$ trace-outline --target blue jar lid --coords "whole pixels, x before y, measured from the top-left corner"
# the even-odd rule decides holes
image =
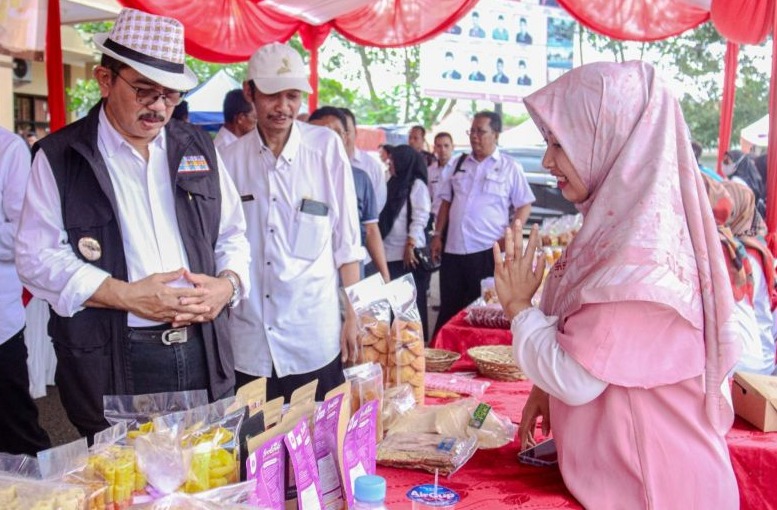
[[[460,497],[455,491],[438,485],[435,490],[434,484],[422,484],[414,487],[407,492],[407,497],[412,501],[422,503],[428,506],[437,507],[443,507],[452,506],[460,501]]]
[[[386,482],[383,477],[375,475],[363,475],[356,478],[354,485],[354,499],[361,502],[384,502],[386,495]]]

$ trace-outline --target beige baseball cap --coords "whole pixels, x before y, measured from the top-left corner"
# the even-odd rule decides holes
[[[275,42],[260,47],[252,56],[249,61],[248,74],[248,79],[253,80],[258,90],[264,94],[273,94],[286,90],[298,90],[312,94],[312,90],[308,77],[308,70],[298,52],[289,45]]]

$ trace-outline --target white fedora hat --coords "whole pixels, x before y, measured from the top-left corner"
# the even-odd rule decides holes
[[[273,94],[285,90],[299,90],[310,94],[312,90],[309,80],[306,67],[299,53],[289,45],[275,42],[260,47],[252,56],[249,61],[248,74],[248,79],[253,80],[258,90],[264,94]]]
[[[184,27],[177,19],[159,16],[133,9],[125,8],[120,12],[110,33],[95,34],[93,38],[94,43],[102,53],[128,65],[147,78],[167,88],[180,91],[187,91],[195,87],[199,81],[196,76],[184,63]]]

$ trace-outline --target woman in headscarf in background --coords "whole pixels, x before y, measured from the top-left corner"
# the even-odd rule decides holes
[[[753,324],[742,331],[743,352],[735,370],[771,375],[775,368],[775,328],[773,311],[777,306],[777,276],[774,269],[774,259],[765,242],[766,227],[760,215],[756,212],[754,194],[747,186],[733,181],[725,181],[719,184],[711,182],[707,183],[710,202],[717,222],[724,221],[719,227],[725,255],[729,255],[727,261],[736,303],[735,311],[743,326]],[[748,329],[754,329],[754,333],[748,334]]]
[[[730,150],[724,154],[722,167],[725,174],[730,180],[746,185],[752,190],[755,196],[756,206],[756,211],[763,217],[766,212],[766,184],[762,179],[752,159],[741,151],[737,150]]]
[[[426,247],[426,230],[431,211],[431,201],[427,185],[427,167],[422,155],[407,144],[389,148],[389,171],[391,176],[387,184],[387,202],[379,216],[379,227],[384,244],[389,273],[392,280],[411,271],[416,284],[417,294],[416,302],[420,313],[425,342],[429,342],[426,296],[432,274],[422,269],[413,249]]]
[[[524,447],[533,444],[537,418],[541,416],[543,432],[554,431],[564,483],[584,507],[598,509],[739,508],[738,491],[724,436],[733,422],[727,375],[738,359],[739,347],[731,321],[733,301],[718,234],[678,102],[647,62],[589,64],[573,70],[525,99],[527,109],[549,143],[543,163],[557,179],[563,195],[584,214],[584,225],[547,276],[540,309],[532,308],[530,299],[542,280],[544,258],[533,267],[539,237],[534,227],[525,253],[519,224],[506,232],[505,261],[495,245],[497,294],[512,324],[515,360],[535,384],[524,409],[519,432]]]

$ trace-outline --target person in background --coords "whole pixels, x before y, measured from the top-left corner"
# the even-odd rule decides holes
[[[229,145],[248,132],[256,128],[257,120],[255,109],[252,103],[245,98],[244,93],[242,89],[235,89],[228,92],[225,96],[223,103],[223,108],[224,124],[219,130],[214,139],[214,144],[217,149],[221,149]]]
[[[341,111],[346,115],[347,127],[345,148],[352,165],[364,171],[368,176],[372,185],[376,200],[376,205],[378,213],[382,209],[386,201],[386,174],[383,167],[378,161],[363,150],[359,149],[356,145],[357,131],[357,126],[355,116],[352,111],[346,108],[341,108]]]
[[[426,247],[426,228],[430,218],[431,202],[427,185],[427,170],[425,162],[418,151],[408,145],[398,145],[391,150],[389,168],[391,176],[388,182],[388,198],[385,208],[380,212],[379,223],[380,232],[383,237],[390,276],[393,280],[411,271],[415,280],[417,292],[417,305],[420,313],[425,342],[428,342],[427,297],[431,274],[420,266],[413,249]]]
[[[211,401],[232,394],[235,380],[226,311],[250,292],[248,269],[250,256],[240,199],[207,132],[171,117],[184,92],[197,86],[197,77],[184,63],[184,27],[178,20],[122,8],[110,33],[94,35],[94,42],[104,55],[93,73],[103,98],[84,118],[38,141],[17,234],[16,265],[23,284],[36,296],[49,302],[52,312],[48,328],[57,357],[56,382],[66,414],[82,435],[90,436],[108,426],[103,416],[103,396],[207,389]]]
[[[300,53],[289,45],[272,43],[258,48],[250,58],[244,92],[255,105],[258,127],[223,150],[224,161],[243,200],[252,255],[250,277],[254,292],[234,309],[230,317],[230,328],[236,355],[236,374],[238,387],[260,377],[267,377],[267,399],[283,396],[287,402],[295,389],[314,380],[318,381],[317,400],[344,381],[342,364],[356,360],[356,318],[351,306],[344,306],[345,318],[343,323],[338,296],[339,288],[357,283],[364,252],[361,243],[356,194],[350,163],[341,139],[330,129],[296,121],[304,94],[312,91]]]
[[[493,275],[493,259],[490,246],[496,241],[503,242],[504,229],[510,224],[511,215],[525,223],[529,216],[534,197],[520,163],[501,153],[497,144],[502,128],[501,116],[493,112],[481,110],[473,119],[469,135],[472,153],[462,155],[454,160],[450,178],[443,180],[436,195],[441,200],[430,247],[433,258],[441,260],[440,275],[440,313],[436,324],[435,333],[449,320],[481,295],[481,280]],[[443,232],[447,234],[443,245]]]
[[[380,159],[387,169],[388,167],[390,156],[390,150],[394,147],[389,144],[383,144],[379,146],[379,155]]]
[[[540,239],[535,225],[524,252],[521,222],[506,232],[504,259],[497,243],[494,247],[496,292],[511,324],[515,361],[535,384],[522,413],[519,434],[523,448],[534,444],[537,418],[542,417],[542,433],[554,435],[563,482],[583,507],[600,509],[739,508],[738,488],[724,437],[734,420],[727,375],[738,359],[740,346],[732,324],[733,299],[716,226],[694,158],[679,103],[647,62],[594,63],[575,68],[525,99],[525,106],[549,144],[542,163],[558,180],[562,194],[586,216],[582,227],[546,277],[540,308],[531,307],[531,299],[543,279],[545,260],[535,261]]]
[[[189,112],[188,103],[186,100],[182,100],[174,109],[171,117],[179,121],[189,123]]]
[[[413,125],[408,134],[408,144],[422,155],[427,166],[428,167],[432,165],[435,161],[435,156],[426,150],[426,129],[420,125]]]
[[[450,177],[453,170],[452,166],[453,142],[452,136],[446,132],[440,132],[435,135],[434,142],[434,152],[436,160],[428,169],[428,185],[431,201],[432,199],[432,216],[435,217],[439,209],[440,201],[438,197],[438,190],[443,181]]]
[[[712,169],[703,165],[700,160],[703,150],[702,145],[696,141],[692,141],[692,147],[694,154],[698,167],[703,174],[708,177],[714,181],[718,182],[722,182],[723,178],[719,175]]]
[[[24,454],[35,456],[37,452],[51,447],[51,442],[47,434],[38,423],[38,410],[29,392],[30,383],[27,362],[28,354],[24,339],[25,311],[22,301],[22,288],[14,263],[14,244],[26,186],[30,171],[31,156],[29,148],[20,137],[0,127],[0,281],[4,282],[0,296],[0,408],[4,409],[0,414],[0,452],[11,454]]]
[[[374,191],[369,178],[365,172],[355,166],[351,166],[356,193],[359,218],[361,229],[361,241],[371,259],[372,263],[387,283],[390,279],[387,267],[383,242],[378,225],[378,213]],[[344,143],[347,136],[347,117],[343,110],[330,106],[324,106],[314,111],[307,122],[311,124],[330,128],[340,136]]]
[[[769,184],[766,180],[766,166],[769,160],[768,159],[769,153],[765,152],[753,160],[753,162],[755,165],[755,169],[758,170],[758,175],[761,176],[761,180],[764,184],[764,186],[768,186]],[[767,190],[767,195],[769,194]]]
[[[29,130],[25,136],[25,140],[29,148],[32,149],[33,145],[38,141],[37,133],[33,130]]]
[[[735,302],[733,317],[742,343],[742,351],[735,370],[770,375],[775,367],[775,349],[773,307],[777,302],[777,292],[775,285],[774,261],[763,239],[766,229],[760,216],[755,212],[755,199],[753,193],[746,185],[731,181],[716,182],[705,176],[705,185],[716,222]]]
[[[746,185],[752,190],[755,195],[757,212],[763,217],[766,215],[766,187],[759,174],[751,158],[739,150],[730,150],[725,153],[723,158],[722,167],[725,175],[731,180]]]

